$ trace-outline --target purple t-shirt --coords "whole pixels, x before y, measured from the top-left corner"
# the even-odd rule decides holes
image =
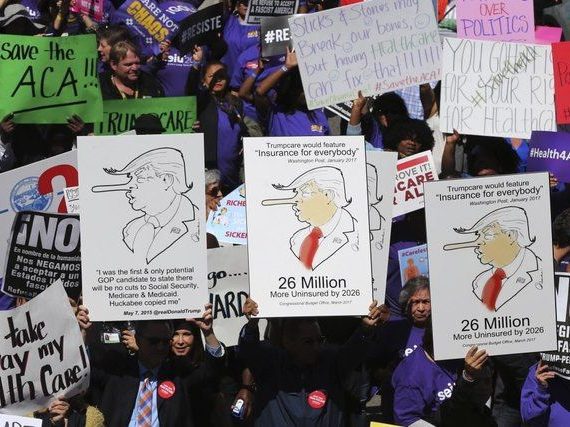
[[[287,113],[276,107],[275,107],[271,115],[268,132],[268,136],[321,136],[330,134],[330,130],[328,122],[323,110],[319,109],[306,112],[297,110],[292,113]]]
[[[405,357],[409,356],[412,352],[422,345],[424,335],[425,331],[425,328],[420,328],[412,325],[406,344],[403,354]]]
[[[450,398],[457,379],[456,362],[452,363],[434,362],[428,359],[423,347],[419,346],[415,351],[401,361],[394,372],[392,382],[395,391],[394,398],[394,420],[398,425],[407,426],[419,420],[429,416],[438,409],[442,402]]]
[[[38,22],[40,19],[40,12],[38,6],[39,1],[37,0],[20,0],[20,4],[24,6],[26,9],[33,22]]]
[[[162,86],[166,97],[186,96],[185,89],[189,73],[194,63],[191,56],[185,55],[181,55],[179,50],[171,46],[167,61],[163,62],[158,67],[155,76]]]
[[[241,53],[251,46],[255,46],[259,45],[260,25],[245,25],[241,22],[240,18],[233,14],[230,14],[226,21],[223,33],[223,38],[227,45],[227,51],[221,61],[227,66],[229,76],[232,76],[235,69],[238,65],[238,59]]]
[[[217,167],[221,174],[222,178],[222,183],[229,188],[234,189],[240,184],[239,179],[240,157],[239,153],[241,149],[240,138],[240,125],[236,123],[232,125],[227,114],[218,107],[217,109],[218,115],[217,155]]]

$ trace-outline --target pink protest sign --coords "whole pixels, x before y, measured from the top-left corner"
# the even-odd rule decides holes
[[[104,0],[76,0],[74,5],[71,7],[72,12],[79,13],[87,15],[96,21],[101,22],[103,18],[103,12]]]
[[[534,42],[534,13],[532,0],[457,0],[457,33],[459,38],[482,39],[493,40]]]
[[[562,28],[556,27],[541,26],[537,26],[535,30],[535,44],[541,44],[548,45],[552,43],[556,43],[560,41],[562,34]]]

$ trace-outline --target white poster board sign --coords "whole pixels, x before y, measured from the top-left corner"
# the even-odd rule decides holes
[[[309,110],[355,99],[359,89],[366,96],[387,92],[440,79],[441,44],[433,4],[428,1],[399,1],[372,0],[316,13],[299,15],[289,18],[290,31],[299,64],[305,95]]]
[[[0,424],[4,427],[42,427],[42,420],[33,418],[17,416],[13,415],[4,415],[0,414]]]
[[[475,345],[486,350],[492,355],[545,351],[556,349],[556,332],[553,264],[548,173],[533,173],[528,174],[430,182],[425,185],[426,220],[432,307],[432,316],[435,359],[464,358],[469,347]]]
[[[249,284],[247,246],[230,246],[224,248],[208,249],[208,282],[214,320],[214,327],[217,338],[227,346],[238,345],[239,333],[247,321],[242,309],[249,293]],[[261,319],[260,324],[260,331],[264,331],[268,321]]]
[[[66,206],[67,213],[75,214],[75,213],[79,214],[80,212],[79,189],[80,188],[77,186],[64,188],[64,198]]]
[[[384,302],[386,283],[392,219],[394,182],[391,178],[396,175],[397,152],[369,151],[366,155],[366,162],[368,185],[368,192],[371,256],[372,262],[373,288],[374,299],[380,302]]]
[[[461,134],[468,134],[529,139],[533,130],[556,131],[553,66],[551,46],[465,39],[445,38],[443,42],[443,53],[440,115],[442,132],[453,133],[454,128]]]
[[[80,330],[61,282],[57,281],[36,297],[20,307],[7,311],[0,311],[0,336],[2,352],[2,374],[0,378],[0,412],[18,415],[27,415],[38,409],[47,407],[52,400],[61,396],[71,397],[88,389],[89,384],[90,366]]]
[[[423,186],[425,182],[438,180],[438,175],[431,151],[426,151],[400,159],[397,163],[397,168],[396,181],[394,193],[394,206],[393,217],[398,216],[424,208]]]
[[[81,188],[81,239],[83,291],[85,303],[89,308],[91,319],[97,321],[195,317],[200,315],[207,300],[205,222],[203,211],[205,204],[202,134],[177,135],[109,136],[80,138],[78,145]]]
[[[211,211],[207,221],[207,232],[213,234],[217,239],[220,244],[231,245],[236,244],[243,245],[247,245],[246,209],[245,186],[243,183],[222,199],[216,211]]]
[[[324,137],[249,138],[244,141],[245,171],[248,203],[246,207],[247,213],[250,286],[251,296],[259,305],[260,317],[324,316],[365,315],[372,300],[372,287],[365,151],[362,137],[336,136]]]
[[[16,212],[29,210],[33,211],[54,212],[66,212],[62,191],[65,187],[78,185],[77,160],[77,155],[74,150],[63,154],[0,174],[0,276],[0,286],[4,275],[5,259],[8,249],[12,226]]]

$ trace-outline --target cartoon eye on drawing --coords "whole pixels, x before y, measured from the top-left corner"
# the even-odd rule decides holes
[[[290,249],[303,265],[308,269],[313,270],[332,257],[346,244],[358,240],[355,224],[356,220],[346,208],[351,203],[352,199],[347,199],[344,177],[340,169],[328,166],[311,169],[298,176],[289,185],[273,184],[274,189],[285,191],[292,191],[296,194],[290,198],[276,199],[267,199],[262,201],[262,206],[291,205],[293,210],[299,222],[309,224],[294,233],[290,239]]]
[[[367,178],[368,192],[369,214],[370,238],[372,243],[375,239],[375,235],[378,237],[375,245],[378,249],[382,249],[383,245],[383,232],[381,236],[374,232],[382,230],[384,228],[385,220],[376,206],[382,201],[383,196],[378,196],[378,174],[377,169],[374,165],[367,163]]]
[[[179,150],[171,148],[159,148],[145,152],[132,160],[120,170],[109,168],[102,169],[109,175],[124,175],[130,180],[125,183],[109,185],[96,185],[90,190],[95,193],[118,191],[124,191],[132,209],[143,213],[126,224],[122,231],[124,244],[133,252],[135,256],[149,264],[157,257],[168,250],[192,228],[192,238],[195,242],[199,238],[197,231],[198,225],[195,214],[197,208],[185,194],[193,187],[187,183],[184,157]]]
[[[504,207],[495,210],[482,217],[471,228],[453,228],[458,234],[475,234],[475,240],[459,243],[445,244],[443,249],[447,251],[473,247],[480,263],[489,267],[474,278],[472,285],[475,296],[491,311],[498,311],[502,306],[522,292],[529,284],[533,284],[536,289],[542,289],[542,275],[541,260],[529,247],[535,242],[536,238],[531,236],[526,211],[519,207]]]

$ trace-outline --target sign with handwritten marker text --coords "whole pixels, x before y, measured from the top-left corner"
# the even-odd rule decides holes
[[[0,56],[0,79],[3,83],[3,88],[0,92],[0,118],[14,112],[15,123],[47,124],[52,123],[67,123],[67,118],[75,114],[81,117],[84,122],[100,121],[102,114],[102,99],[98,81],[96,65],[97,56],[95,35],[87,35],[64,37],[28,37],[12,35],[0,35],[0,42],[2,49]]]
[[[366,96],[387,92],[440,79],[440,62],[441,48],[435,13],[431,2],[415,0],[372,0],[364,2],[311,14],[296,16],[289,19],[291,35],[296,52],[308,107],[314,109],[354,99],[359,89]]]
[[[460,38],[512,41],[534,42],[534,9],[532,0],[457,0],[457,33]]]
[[[444,38],[440,116],[442,132],[452,133],[454,129],[463,134],[521,138],[528,139],[533,130],[556,131],[554,103],[554,81],[552,59],[552,51],[550,46],[463,39]]]

